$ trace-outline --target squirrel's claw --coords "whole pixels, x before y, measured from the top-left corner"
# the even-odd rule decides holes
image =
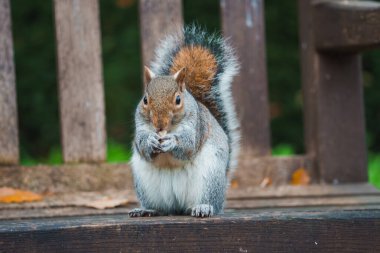
[[[212,216],[214,212],[213,210],[213,206],[209,204],[199,204],[192,208],[191,215],[191,216],[196,217],[202,217],[200,218],[206,217],[210,217]]]
[[[158,212],[155,210],[149,210],[137,208],[135,208],[128,213],[129,217],[147,217],[158,216]]]
[[[161,149],[160,147],[160,143],[159,138],[160,138],[157,134],[153,133],[148,136],[147,142],[149,146],[154,150],[152,151],[157,151]]]

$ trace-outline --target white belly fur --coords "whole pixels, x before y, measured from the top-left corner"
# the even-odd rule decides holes
[[[148,203],[149,203],[155,208],[163,210],[183,209],[190,208],[198,204],[202,201],[202,195],[205,185],[205,180],[215,168],[215,164],[219,164],[216,160],[217,158],[210,146],[206,143],[199,152],[197,156],[193,161],[186,164],[181,168],[176,168],[164,169],[156,168],[153,164],[146,161],[136,152],[134,152],[131,162],[135,180],[139,180],[145,194],[144,195]]]

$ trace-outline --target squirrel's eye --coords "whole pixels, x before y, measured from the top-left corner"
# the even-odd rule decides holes
[[[143,102],[146,106],[148,103],[147,97],[145,96],[144,95]]]
[[[176,105],[180,105],[181,101],[181,99],[179,95],[177,95],[176,100]]]

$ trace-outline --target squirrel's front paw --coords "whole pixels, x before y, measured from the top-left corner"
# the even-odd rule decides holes
[[[210,217],[214,214],[213,210],[213,206],[208,204],[199,204],[192,208],[191,215],[191,216],[196,217]]]
[[[154,210],[149,210],[137,208],[136,208],[132,210],[128,213],[129,215],[129,217],[145,217],[158,216],[158,212]]]
[[[177,144],[177,140],[175,136],[173,134],[169,134],[164,137],[160,139],[160,148],[163,152],[167,152],[171,151],[175,148]]]
[[[158,153],[159,153],[161,149],[159,139],[160,138],[158,134],[154,133],[153,133],[148,136],[147,141],[148,147],[150,147],[151,151],[151,152]]]

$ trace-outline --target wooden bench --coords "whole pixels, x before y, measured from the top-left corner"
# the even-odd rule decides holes
[[[299,25],[306,154],[287,157],[271,157],[267,79],[266,75],[263,0],[220,0],[223,32],[236,48],[242,65],[241,72],[233,87],[243,134],[240,164],[228,193],[226,214],[208,219],[194,219],[190,217],[165,217],[128,219],[126,212],[137,204],[129,164],[106,164],[106,137],[98,4],[96,0],[54,0],[59,82],[61,134],[64,164],[55,166],[42,165],[29,167],[19,165],[19,155],[14,65],[9,0],[0,0],[0,185],[31,190],[40,193],[55,193],[45,201],[26,204],[0,204],[0,252],[87,252],[91,251],[118,252],[154,250],[167,251],[191,250],[206,251],[304,251],[309,250],[338,252],[345,251],[380,251],[380,192],[368,184],[360,52],[380,46],[380,4],[373,2],[349,1],[321,1],[299,0]],[[139,0],[143,63],[148,65],[159,38],[183,25],[181,0]],[[129,206],[103,211],[75,206],[69,196],[92,194],[127,195],[129,200]],[[289,185],[292,173],[302,167],[311,177],[311,184],[304,186]],[[262,181],[269,178],[272,185],[263,188]]]

